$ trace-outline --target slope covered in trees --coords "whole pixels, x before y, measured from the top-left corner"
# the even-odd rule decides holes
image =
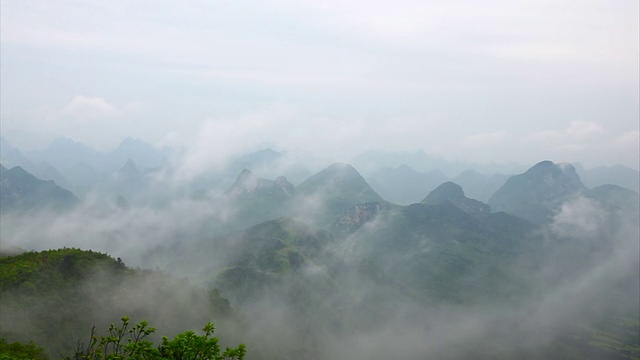
[[[85,339],[87,331],[94,325],[105,329],[109,323],[126,313],[138,322],[150,318],[157,326],[159,336],[171,336],[184,329],[201,327],[203,321],[215,321],[232,329],[237,323],[228,302],[215,290],[205,290],[194,286],[183,280],[175,279],[161,272],[128,268],[120,260],[101,253],[76,249],[60,249],[40,252],[29,252],[14,256],[0,258],[0,336],[10,341],[32,341],[44,347],[51,356],[69,353],[69,349],[74,349],[79,339]]]

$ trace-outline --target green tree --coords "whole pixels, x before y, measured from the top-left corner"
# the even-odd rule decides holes
[[[46,360],[47,358],[43,349],[32,342],[25,344],[18,342],[9,343],[5,341],[5,339],[0,338],[0,360],[20,360],[24,359],[35,360]]]
[[[121,318],[122,324],[118,326],[112,324],[109,329],[108,335],[97,337],[95,327],[92,328],[90,339],[86,347],[80,343],[77,348],[74,355],[65,359],[70,360],[122,360],[126,359],[137,360],[175,359],[184,360],[243,360],[246,354],[246,349],[244,343],[234,348],[228,348],[222,353],[219,343],[219,339],[213,336],[215,329],[213,323],[208,323],[203,329],[204,335],[198,335],[192,331],[188,331],[178,334],[173,340],[163,337],[161,345],[155,346],[148,338],[156,329],[148,326],[147,322],[143,321],[131,327],[130,326],[129,318],[125,316]]]

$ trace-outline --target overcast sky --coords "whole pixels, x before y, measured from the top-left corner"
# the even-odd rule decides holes
[[[26,149],[43,147],[55,137],[66,136],[99,149],[109,149],[129,135],[158,145],[209,144],[210,150],[228,153],[269,143],[290,151],[321,152],[342,159],[368,149],[419,150],[445,157],[485,163],[490,161],[528,163],[546,160],[580,162],[588,166],[620,163],[638,169],[639,157],[639,2],[635,0],[530,1],[461,0],[439,1],[321,1],[291,0],[259,1],[55,1],[1,0],[0,39],[1,133],[12,145]]]

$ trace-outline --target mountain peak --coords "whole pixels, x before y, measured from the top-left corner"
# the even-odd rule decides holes
[[[345,163],[334,163],[325,169],[310,177],[297,187],[298,191],[303,194],[319,194],[323,196],[332,198],[343,207],[340,211],[344,210],[348,207],[358,203],[377,202],[383,203],[384,201],[370,186],[354,167]]]
[[[118,173],[123,175],[136,177],[142,174],[134,162],[130,159],[128,159],[125,164],[121,167]]]
[[[436,205],[446,203],[450,203],[470,214],[488,214],[490,211],[490,207],[482,202],[472,199],[466,197],[461,186],[451,181],[447,181],[439,186],[430,193],[421,203],[428,205]]]
[[[464,192],[461,186],[450,181],[447,181],[439,186],[428,194],[428,196],[421,202],[428,203],[441,202],[447,200],[459,200],[465,198]]]
[[[234,196],[245,196],[250,194],[257,195],[270,195],[283,193],[287,196],[292,196],[295,187],[282,176],[278,177],[275,181],[261,178],[257,176],[247,169],[243,169],[238,176],[233,184],[225,193]]]
[[[568,198],[587,189],[577,174],[574,166],[567,163],[556,164],[547,160],[537,163],[524,173],[510,177],[506,182],[489,200],[489,204],[494,211],[506,211],[535,223],[542,223],[548,221],[556,209]]]

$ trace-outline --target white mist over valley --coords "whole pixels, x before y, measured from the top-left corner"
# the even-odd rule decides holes
[[[306,2],[276,1],[268,5],[255,2],[15,2],[0,2],[0,359],[97,359],[110,354],[119,358],[294,359],[640,359],[640,182],[638,4],[633,2],[488,2]]]

